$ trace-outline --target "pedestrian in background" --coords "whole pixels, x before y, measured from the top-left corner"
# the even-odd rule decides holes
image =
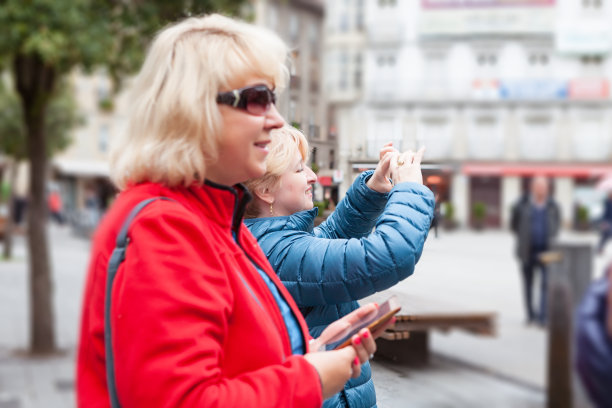
[[[77,372],[77,394],[79,407],[107,407],[111,398],[115,407],[320,407],[324,399],[338,392],[350,377],[360,375],[360,366],[376,350],[372,334],[365,328],[352,337],[352,346],[340,350],[317,352],[322,339],[311,340],[303,317],[241,219],[250,196],[240,182],[265,174],[270,131],[284,124],[275,106],[274,89],[283,87],[287,79],[287,48],[275,34],[264,29],[217,15],[184,20],[161,31],[156,38],[133,85],[126,135],[114,141],[111,156],[111,178],[121,191],[95,235],[84,295]],[[377,307],[371,303],[334,324],[322,337],[335,334]],[[114,250],[128,213],[153,198],[128,224],[126,250],[120,258]],[[106,281],[116,271],[114,284]]]
[[[531,181],[529,194],[523,195],[513,207],[511,218],[511,227],[516,237],[516,253],[521,265],[524,289],[524,298],[528,324],[537,323],[542,325],[546,324],[547,286],[547,269],[540,259],[540,255],[549,249],[557,236],[560,228],[560,212],[559,207],[550,194],[549,180],[543,176],[536,176]],[[540,280],[539,307],[535,306],[533,300],[533,284],[535,276],[539,272]]]
[[[606,273],[601,279],[590,285],[578,309],[576,316],[576,367],[582,381],[593,403],[599,408],[612,407],[612,268],[608,266]]]
[[[58,187],[52,186],[47,198],[49,211],[52,219],[61,225],[64,223],[63,210],[63,205],[60,193]]]
[[[381,150],[379,163],[374,171],[367,171],[358,176],[332,214],[318,227],[313,227],[317,209],[313,208],[312,189],[317,177],[308,166],[308,143],[301,131],[289,126],[272,132],[272,142],[267,160],[267,170],[264,176],[245,183],[255,197],[247,209],[247,217],[254,217],[245,221],[278,275],[297,303],[306,319],[311,335],[316,337],[332,322],[359,307],[357,300],[388,288],[411,275],[420,256],[428,233],[433,215],[434,200],[433,193],[423,185],[420,165],[423,151],[399,153],[389,143]],[[360,377],[348,382],[344,390],[325,402],[324,407],[376,407],[376,397],[369,366],[365,363]]]
[[[612,191],[610,191],[604,201],[604,211],[601,219],[599,225],[600,235],[600,239],[598,247],[598,252],[601,256],[605,248],[605,245],[612,235]]]

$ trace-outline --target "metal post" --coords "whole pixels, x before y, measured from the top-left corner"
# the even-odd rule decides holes
[[[573,319],[576,308],[591,281],[592,271],[592,249],[590,245],[582,243],[558,243],[553,250],[542,255],[542,261],[547,265],[548,273],[548,388],[547,407],[576,408],[591,407],[582,387],[574,373],[573,362]]]

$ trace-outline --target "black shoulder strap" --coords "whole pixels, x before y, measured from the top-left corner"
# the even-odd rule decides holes
[[[153,197],[142,201],[132,209],[122,226],[116,240],[116,246],[112,253],[107,270],[107,276],[105,300],[105,328],[104,333],[107,382],[111,405],[112,408],[120,408],[116,387],[115,378],[113,353],[112,346],[111,323],[111,315],[112,287],[118,268],[125,258],[126,249],[129,242],[128,234],[128,230],[134,218],[139,214],[141,210],[154,201],[161,199],[161,200],[174,201],[165,197]]]

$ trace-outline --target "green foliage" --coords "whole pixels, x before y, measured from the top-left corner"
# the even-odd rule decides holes
[[[451,221],[455,219],[455,208],[452,202],[448,201],[443,204],[444,206],[444,217],[449,220],[451,220]]]
[[[0,10],[0,26],[3,30],[0,40],[0,63],[10,63],[15,55],[36,55],[57,73],[62,74],[68,72],[75,66],[83,66],[87,71],[97,66],[106,66],[113,81],[115,92],[119,88],[123,77],[139,68],[148,44],[155,32],[169,23],[191,15],[199,15],[216,11],[232,15],[249,12],[245,8],[246,0],[149,0],[143,1],[129,0],[123,1],[101,0],[3,0]]]
[[[475,220],[479,221],[483,221],[485,219],[486,213],[486,204],[483,202],[475,202],[472,207],[472,214]]]
[[[589,221],[589,210],[586,206],[582,205],[581,205],[579,206],[578,206],[576,215],[578,223],[588,223]]]
[[[114,109],[114,103],[112,98],[109,97],[101,99],[98,103],[98,106],[101,111],[106,112],[108,113],[113,111]]]
[[[316,174],[318,173],[320,169],[319,165],[315,162],[312,162],[310,166],[313,172]]]
[[[84,119],[78,112],[73,90],[67,83],[62,82],[54,98],[50,101],[45,119],[45,130],[47,137],[47,154],[50,158],[54,154],[67,148],[70,142],[70,132],[74,127],[84,124]],[[26,159],[26,138],[22,107],[17,96],[5,83],[0,88],[0,151],[17,160]]]
[[[8,199],[10,195],[11,187],[10,189],[10,184],[7,182],[4,182],[0,183],[0,202],[6,202]]]
[[[301,130],[301,126],[300,122],[294,121],[292,121],[291,123],[291,127],[292,126],[297,129],[300,130]]]
[[[324,200],[322,201],[314,201],[313,204],[315,205],[313,206],[318,208],[318,216],[322,216],[325,210],[327,210],[329,206],[329,200]]]

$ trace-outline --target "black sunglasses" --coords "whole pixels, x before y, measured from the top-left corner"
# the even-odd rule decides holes
[[[244,110],[251,114],[261,116],[265,115],[269,111],[271,104],[276,104],[276,95],[266,85],[260,84],[217,94],[216,103],[225,104],[240,109]]]

